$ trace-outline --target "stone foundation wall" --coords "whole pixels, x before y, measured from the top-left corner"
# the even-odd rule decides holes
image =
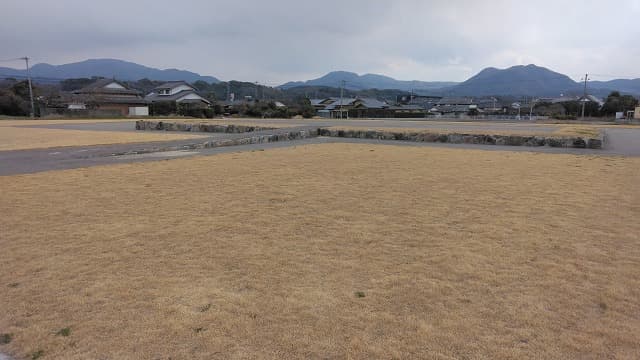
[[[201,142],[170,146],[157,146],[131,152],[117,153],[112,154],[113,156],[139,154],[166,151],[174,151],[187,150],[233,146],[253,144],[269,143],[273,142],[297,140],[316,137],[318,136],[317,130],[302,130],[298,131],[287,131],[273,134],[249,136],[240,138],[230,139],[218,139]]]
[[[517,146],[542,146],[576,148],[587,148],[598,149],[602,148],[604,139],[602,136],[595,138],[570,137],[538,136],[498,135],[474,134],[452,133],[444,134],[421,132],[394,132],[378,130],[350,130],[328,129],[320,128],[318,131],[319,136],[385,140],[395,140],[419,142],[433,142],[463,144],[500,145]]]
[[[299,139],[319,136],[384,140],[394,140],[420,142],[437,142],[442,143],[523,146],[544,146],[570,148],[581,148],[602,149],[606,138],[601,134],[595,138],[548,136],[530,136],[451,133],[445,134],[422,132],[398,132],[379,130],[347,130],[320,128],[295,132],[290,132],[280,129],[283,132],[267,135],[259,135],[236,139],[227,139],[213,140],[199,144],[197,148],[240,145]],[[188,123],[139,120],[136,124],[136,130],[188,131],[196,132],[233,133],[248,133],[266,130],[277,130],[276,128],[239,125],[222,125],[201,123],[197,124],[186,124]]]
[[[173,131],[196,132],[227,133],[243,133],[267,130],[274,130],[274,127],[265,127],[241,125],[229,124],[231,125],[224,125],[201,123],[196,123],[166,122],[160,121],[138,120],[136,123],[136,130],[156,130]]]

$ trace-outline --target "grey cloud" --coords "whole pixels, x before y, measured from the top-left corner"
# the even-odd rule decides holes
[[[407,80],[462,80],[487,66],[508,66],[529,60],[564,73],[589,72],[640,77],[637,68],[640,7],[638,0],[618,1],[615,7],[588,1],[538,1],[534,2],[449,0],[441,1],[400,0],[394,1],[246,1],[242,2],[193,0],[174,1],[158,0],[154,1],[116,0],[97,2],[73,0],[36,0],[29,2],[4,0],[0,17],[0,43],[3,58],[30,55],[40,62],[61,63],[99,57],[120,58],[152,66],[183,68],[223,78],[274,83],[321,75],[327,71],[344,69],[361,73],[375,72]]]

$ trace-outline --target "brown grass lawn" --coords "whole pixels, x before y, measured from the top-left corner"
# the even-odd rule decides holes
[[[428,358],[439,359],[638,359],[640,348],[640,158],[600,157],[374,145],[332,144],[60,171],[0,178],[0,332],[13,334],[11,343],[0,346],[0,351],[22,358],[42,350],[43,359]]]
[[[98,123],[121,122],[131,122],[132,126],[135,126],[136,119],[68,119],[4,119],[0,118],[0,127],[7,126],[23,126],[44,125],[67,124],[83,124]]]
[[[80,146],[113,144],[176,140],[203,137],[202,135],[160,132],[132,132],[98,131],[72,130],[61,129],[27,128],[16,126],[0,126],[0,151],[14,150],[35,149],[68,146]]]

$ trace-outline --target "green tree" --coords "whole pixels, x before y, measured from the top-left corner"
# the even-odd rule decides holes
[[[601,110],[604,115],[613,116],[617,112],[633,111],[638,104],[638,100],[632,96],[628,95],[622,95],[617,91],[613,91],[607,98]]]

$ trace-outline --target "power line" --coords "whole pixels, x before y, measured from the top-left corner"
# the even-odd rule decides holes
[[[27,79],[27,75],[13,74],[0,74],[0,78],[9,79],[9,78],[22,79]],[[31,78],[38,80],[45,80],[54,82],[60,82],[64,80],[65,79],[58,78],[44,77],[40,76],[36,76]]]
[[[24,58],[13,58],[11,59],[0,59],[0,62],[11,62],[15,61],[24,60]]]
[[[592,76],[600,77],[615,78],[612,80],[625,80],[636,79],[640,78],[640,76],[628,76],[622,75],[602,74],[589,74]]]

